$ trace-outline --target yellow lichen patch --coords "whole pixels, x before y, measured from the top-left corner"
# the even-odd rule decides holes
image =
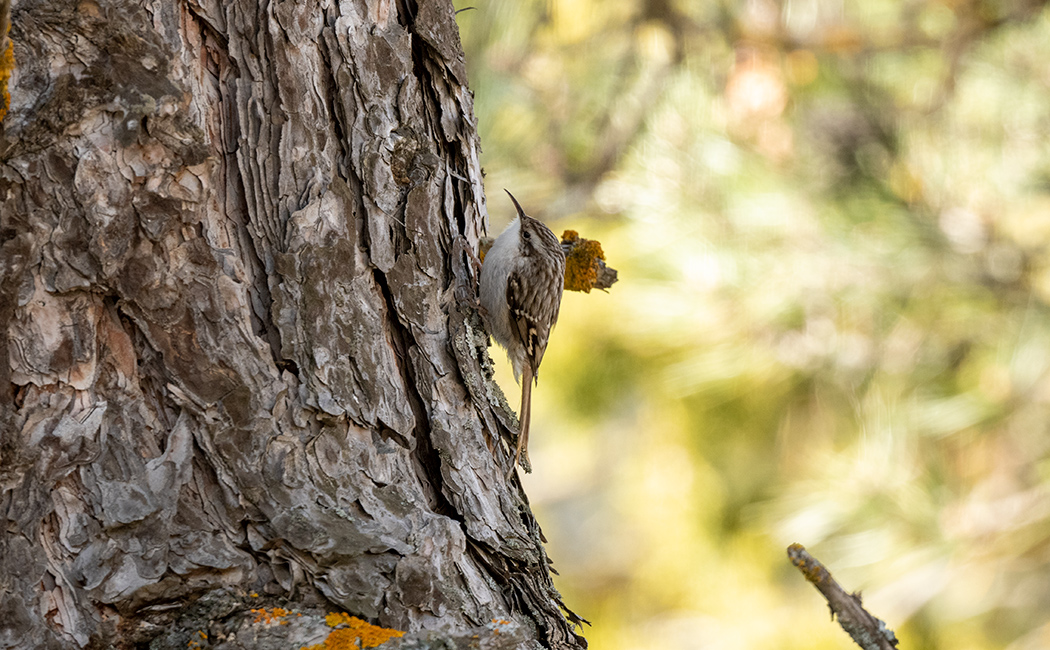
[[[286,625],[288,621],[281,620],[292,613],[288,610],[278,607],[270,609],[265,608],[251,609],[252,613],[256,614],[256,618],[254,619],[254,623],[262,623],[267,624],[278,623],[282,625]]]
[[[326,617],[326,624],[330,627],[336,627],[342,624],[349,624],[354,617],[352,617],[348,614],[340,612],[331,612]]]
[[[302,648],[302,650],[358,650],[380,646],[391,638],[403,636],[404,632],[398,630],[379,627],[345,613],[329,613],[325,618],[327,626],[340,628],[330,633],[324,643]]]
[[[566,258],[565,282],[564,289],[571,291],[581,291],[587,293],[595,286],[601,268],[599,262],[605,260],[605,255],[598,241],[580,238],[576,231],[566,230],[562,236],[562,241],[573,245]]]

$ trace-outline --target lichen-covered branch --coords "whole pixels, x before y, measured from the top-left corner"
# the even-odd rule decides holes
[[[562,236],[561,244],[566,257],[565,290],[587,292],[593,289],[608,290],[618,279],[618,272],[606,264],[605,255],[599,241],[582,238],[575,230],[565,230]]]
[[[800,544],[789,545],[787,552],[791,561],[818,590],[825,597],[834,616],[838,616],[839,624],[859,646],[867,650],[896,650],[898,642],[894,633],[884,622],[870,614],[862,605],[860,595],[847,593],[834,579],[829,571]]]

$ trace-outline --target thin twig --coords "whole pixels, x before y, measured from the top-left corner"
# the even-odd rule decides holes
[[[791,561],[827,600],[833,617],[837,615],[840,626],[845,630],[858,645],[866,650],[897,650],[898,641],[893,631],[887,627],[885,623],[872,615],[862,606],[860,594],[849,594],[834,580],[829,571],[800,544],[795,543],[788,547],[787,552]]]

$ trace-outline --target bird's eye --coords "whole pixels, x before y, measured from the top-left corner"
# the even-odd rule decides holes
[[[523,237],[526,239],[531,239],[531,232],[527,231],[524,231],[523,233]]]

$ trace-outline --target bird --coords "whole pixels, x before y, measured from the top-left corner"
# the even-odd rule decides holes
[[[483,259],[479,283],[480,302],[487,331],[506,351],[515,375],[522,387],[518,437],[509,476],[523,455],[528,468],[528,440],[531,416],[531,392],[547,347],[550,334],[558,318],[564,284],[565,256],[559,240],[547,226],[526,214],[514,196],[506,189],[518,215],[497,238]]]

